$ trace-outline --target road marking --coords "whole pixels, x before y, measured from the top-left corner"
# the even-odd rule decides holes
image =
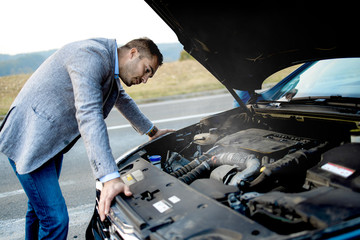
[[[142,108],[145,107],[151,107],[161,105],[167,105],[179,103],[188,102],[196,102],[209,99],[225,98],[226,97],[230,98],[233,97],[229,94],[217,94],[219,95],[214,95],[197,97],[191,98],[177,99],[164,101],[147,103],[139,104],[138,106]]]
[[[15,195],[24,194],[24,190],[22,189],[17,190],[8,192],[0,193],[0,199],[2,198],[14,196]],[[75,182],[71,180],[67,181],[62,181],[60,182],[60,186],[64,186],[74,184]]]
[[[229,98],[231,102],[232,98],[233,99],[231,95],[229,94],[218,94],[214,95],[204,96],[189,98],[177,99],[169,100],[154,102],[145,103],[137,104],[139,108],[153,107],[154,106],[168,105],[180,103],[189,102],[194,102],[203,101],[209,99],[214,100],[212,99],[223,98]],[[115,107],[110,111],[118,111]]]
[[[17,190],[9,192],[0,193],[0,199],[3,198],[12,196],[22,194],[24,193],[24,190],[22,189],[18,189],[20,190]]]
[[[208,113],[198,114],[186,116],[170,118],[157,120],[152,121],[152,123],[156,124],[161,123],[177,121],[185,120],[195,118],[199,118],[207,116],[212,115],[219,113],[220,112],[211,112],[213,113]],[[129,124],[123,124],[125,125],[111,126],[106,129],[109,130],[113,130],[125,128],[131,127],[131,125]]]

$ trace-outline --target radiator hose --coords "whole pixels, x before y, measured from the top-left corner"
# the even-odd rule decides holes
[[[203,162],[215,155],[219,153],[223,150],[222,147],[218,146],[214,146],[202,155],[199,157],[195,159],[188,164],[175,171],[169,174],[171,175],[178,178],[186,174],[191,171],[197,167]]]
[[[180,180],[188,184],[189,184],[198,178],[205,173],[216,167],[223,165],[232,165],[236,166],[239,172],[230,180],[229,185],[237,186],[241,181],[247,178],[257,172],[260,166],[260,162],[253,154],[249,154],[241,152],[235,153],[223,153],[213,156],[200,164],[193,169],[178,178]]]

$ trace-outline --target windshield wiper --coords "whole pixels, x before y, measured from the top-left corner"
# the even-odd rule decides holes
[[[294,98],[289,101],[269,100],[261,100],[256,103],[259,104],[267,104],[275,107],[279,107],[283,105],[292,104],[310,104],[315,105],[313,104],[320,105],[334,105],[343,106],[360,107],[360,98],[350,97],[343,97],[339,95],[335,95],[337,96],[316,96],[300,97]]]
[[[360,98],[350,97],[344,97],[339,95],[336,95],[332,96],[318,96],[300,97],[294,98],[289,101],[289,103],[311,103],[316,104],[316,103],[320,104],[325,103],[332,103],[330,102],[339,103],[348,103],[358,105],[356,104],[360,103]]]

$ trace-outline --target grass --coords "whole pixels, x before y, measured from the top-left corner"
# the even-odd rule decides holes
[[[153,78],[149,80],[146,84],[136,85],[138,86],[127,87],[123,84],[125,90],[135,101],[138,100],[183,94],[188,93],[207,91],[225,88],[204,67],[196,61],[192,60],[183,60],[185,61],[180,61],[165,63],[159,68]],[[26,81],[30,76],[30,74],[23,74],[21,75],[17,75],[0,77],[0,116],[5,115],[16,96]],[[273,85],[282,79],[299,66],[299,64],[280,71],[272,75],[263,82],[263,87]]]
[[[203,66],[196,61],[190,60],[183,61],[165,63],[159,68],[153,78],[149,80],[146,84],[141,84],[136,86],[128,87],[124,86],[125,91],[135,100],[139,100],[166,96],[177,95],[186,93],[199,92],[224,88]]]
[[[184,61],[180,61],[165,63],[160,67],[152,79],[151,79],[145,84],[130,87],[126,87],[123,83],[126,92],[135,100],[140,100],[159,97],[175,95],[187,93],[204,91],[224,88],[203,66],[196,61],[192,60],[186,60]],[[17,75],[0,77],[0,116],[5,115],[16,96],[26,81],[31,75],[29,74],[23,74],[21,75]]]
[[[19,75],[16,75],[0,77],[0,115],[5,115],[9,108],[11,104],[26,81],[30,76],[30,74],[23,74]]]
[[[271,75],[267,78],[266,78],[262,84],[262,88],[266,88],[274,86],[277,83],[288,75],[302,65],[303,64],[298,64],[284,69],[277,72]]]

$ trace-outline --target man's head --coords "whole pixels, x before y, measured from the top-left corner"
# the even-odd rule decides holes
[[[118,49],[119,59],[119,75],[123,82],[128,86],[134,85],[135,84],[146,83],[148,79],[152,77],[155,73],[158,67],[162,65],[163,61],[163,57],[155,43],[151,40],[147,38],[141,38],[137,39],[134,39]]]

